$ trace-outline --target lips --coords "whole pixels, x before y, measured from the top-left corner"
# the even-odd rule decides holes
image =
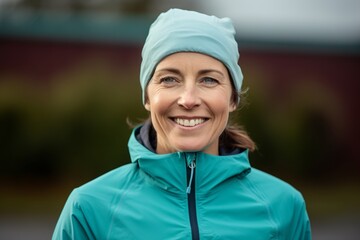
[[[186,127],[193,127],[201,124],[205,122],[208,119],[202,118],[195,118],[189,119],[177,118],[172,119],[179,125]]]

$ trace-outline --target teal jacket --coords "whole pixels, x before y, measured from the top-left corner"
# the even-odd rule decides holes
[[[70,195],[61,214],[53,234],[53,239],[178,239],[227,239],[264,240],[269,239],[300,240],[311,239],[310,225],[303,198],[300,193],[288,184],[272,176],[251,167],[249,163],[247,150],[234,153],[217,156],[206,154],[202,152],[190,153],[179,152],[161,155],[154,153],[151,147],[146,147],[147,140],[141,139],[140,127],[133,131],[129,141],[129,147],[132,163],[123,166],[109,172],[74,190]]]

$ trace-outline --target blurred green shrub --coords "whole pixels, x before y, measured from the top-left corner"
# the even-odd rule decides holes
[[[31,79],[0,75],[0,156],[2,164],[0,172],[3,178],[30,179],[48,179],[62,177],[90,179],[118,166],[130,162],[127,147],[127,143],[131,130],[125,121],[128,117],[132,120],[144,119],[147,115],[141,103],[141,92],[138,82],[138,69],[120,69],[98,62],[88,62],[65,71],[47,83],[35,82]],[[259,150],[251,156],[253,165],[281,177],[301,179],[315,179],[329,176],[337,170],[336,161],[341,153],[341,140],[339,136],[341,123],[341,105],[336,95],[322,85],[314,84],[315,81],[299,81],[302,85],[296,85],[285,97],[286,101],[277,101],[264,83],[264,77],[249,73],[253,78],[250,87],[249,100],[250,105],[240,111],[236,119],[244,125],[259,146]]]
[[[27,178],[47,178],[63,176],[89,178],[96,176],[110,169],[129,162],[127,143],[131,130],[125,121],[128,117],[135,120],[140,117],[146,116],[141,104],[141,97],[137,79],[137,72],[129,70],[114,70],[110,68],[92,63],[68,71],[55,79],[51,84],[29,83],[29,79],[21,80],[8,77],[2,77],[0,85],[0,144],[1,148],[0,157],[2,159],[1,176],[6,177]]]
[[[250,92],[248,98],[249,105],[239,113],[238,120],[243,123],[258,145],[258,150],[253,156],[253,165],[278,176],[295,182],[300,180],[313,181],[329,181],[329,177],[341,170],[347,169],[352,160],[346,157],[346,141],[343,110],[340,98],[332,89],[313,78],[293,80],[293,84],[289,84],[285,92],[276,92],[270,91],[269,83],[264,76],[249,73],[253,78],[249,81]],[[339,164],[340,158],[344,160]]]

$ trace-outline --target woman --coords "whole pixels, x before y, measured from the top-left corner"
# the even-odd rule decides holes
[[[248,150],[254,150],[254,144],[247,134],[228,124],[229,113],[235,111],[240,99],[239,94],[242,83],[242,75],[238,62],[238,48],[234,36],[235,32],[231,22],[228,18],[221,19],[195,12],[173,9],[160,15],[151,27],[143,49],[140,79],[142,89],[144,106],[150,112],[150,119],[140,126],[134,129],[129,141],[129,147],[132,163],[114,170],[74,190],[71,194],[62,212],[52,239],[262,239],[311,239],[309,222],[304,201],[300,193],[285,182],[251,167],[248,160]]]

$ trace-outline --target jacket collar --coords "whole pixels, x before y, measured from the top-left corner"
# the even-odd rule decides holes
[[[243,177],[247,175],[251,169],[248,158],[248,150],[241,151],[241,150],[236,151],[231,154],[215,156],[201,152],[191,153],[178,152],[166,154],[155,154],[156,138],[150,136],[152,131],[150,122],[143,125],[134,129],[128,143],[130,153],[131,161],[138,164],[141,170],[148,175],[153,183],[166,190],[175,193],[186,193],[187,184],[186,169],[189,164],[192,160],[196,160],[196,164],[195,187],[197,194],[206,193],[210,191],[222,182],[230,178],[237,176]],[[223,149],[220,153],[225,151]]]

